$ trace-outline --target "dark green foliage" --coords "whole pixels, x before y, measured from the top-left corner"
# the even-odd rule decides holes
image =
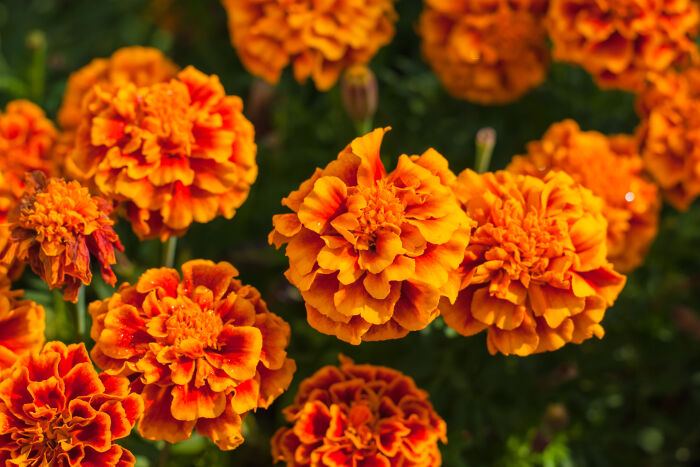
[[[438,320],[426,330],[396,341],[351,346],[309,328],[301,301],[282,275],[287,258],[266,243],[273,213],[284,212],[279,200],[311,175],[315,166],[327,164],[354,136],[354,126],[343,113],[337,88],[323,95],[310,84],[298,85],[287,72],[268,106],[256,118],[260,174],[248,200],[232,220],[218,219],[206,225],[195,225],[179,243],[178,264],[193,257],[232,261],[241,272],[242,280],[259,288],[271,309],[292,324],[291,354],[299,368],[292,387],[269,411],[260,411],[245,422],[246,444],[232,452],[221,452],[201,436],[171,448],[168,466],[270,466],[269,438],[284,421],[280,410],[291,401],[299,381],[324,365],[336,363],[339,351],[357,361],[392,366],[414,377],[448,423],[449,442],[443,449],[445,466],[524,466],[533,465],[648,466],[693,465],[700,463],[700,334],[681,319],[682,313],[700,320],[700,205],[685,214],[665,208],[659,235],[644,267],[632,274],[624,293],[603,321],[607,337],[551,353],[523,358],[488,355],[484,335],[468,338],[454,335]],[[174,30],[164,30],[149,2],[134,0],[1,0],[0,5],[0,104],[19,97],[31,98],[55,117],[68,74],[97,57],[108,56],[119,47],[137,44],[159,47],[181,66],[192,64],[206,73],[219,74],[228,92],[248,99],[252,78],[242,67],[229,43],[225,12],[216,0],[172,1]],[[420,10],[419,0],[404,0],[397,3],[400,17],[396,39],[381,51],[372,64],[379,81],[380,101],[375,124],[393,126],[382,150],[390,168],[401,153],[420,153],[432,145],[449,159],[455,173],[474,164],[474,137],[479,127],[492,126],[499,132],[492,167],[503,168],[513,154],[523,153],[526,142],[539,138],[552,122],[573,117],[584,128],[608,133],[633,131],[637,123],[631,94],[599,91],[584,71],[560,64],[553,65],[546,83],[512,106],[483,107],[450,98],[420,57],[414,26]],[[47,337],[69,340],[74,337],[64,308],[30,272],[20,282],[32,297],[48,306]],[[160,244],[156,241],[139,244],[124,221],[118,227],[132,265],[120,268],[120,280],[133,281],[144,269],[160,264]],[[160,445],[132,436],[124,443],[138,456],[139,466],[158,462]],[[543,420],[548,405],[561,402],[568,410],[568,424],[557,433]],[[110,288],[99,282],[88,293],[88,300],[108,296]]]

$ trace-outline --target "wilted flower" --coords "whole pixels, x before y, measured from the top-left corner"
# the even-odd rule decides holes
[[[548,29],[554,46],[553,55],[555,59],[578,64],[592,74],[601,87],[622,89],[635,92],[640,90],[648,72],[662,72],[672,67],[686,64],[698,56],[693,38],[697,33],[699,20],[698,5],[692,0],[617,0],[613,1],[593,0],[551,0],[548,16]]]
[[[657,232],[660,205],[657,187],[644,177],[642,160],[638,153],[635,139],[631,136],[619,135],[609,137],[594,131],[583,132],[574,120],[565,120],[550,127],[541,140],[529,143],[527,155],[514,157],[507,170],[541,178],[551,170],[561,170],[605,201],[603,213],[608,222],[608,259],[615,265],[615,269],[623,272],[630,271],[641,264]]]
[[[54,178],[47,181],[41,172],[34,171],[27,179],[27,190],[8,217],[11,237],[2,254],[2,263],[9,264],[16,260],[25,262],[52,288],[65,287],[64,299],[76,302],[81,284],[90,284],[92,277],[89,265],[92,256],[100,263],[102,278],[109,284],[115,284],[116,278],[110,266],[116,263],[114,248],[124,250],[112,226],[114,221],[109,217],[112,207],[101,198],[91,196],[88,190],[75,181],[68,182]]]
[[[77,133],[75,147],[70,156],[81,178],[89,180],[99,193],[109,199],[124,203],[126,216],[140,239],[183,235],[192,222],[208,222],[218,215],[230,218],[247,197],[251,185],[257,177],[256,150],[253,125],[242,115],[243,103],[237,96],[227,96],[216,75],[208,76],[189,66],[169,82],[140,88],[132,83],[115,86],[95,86],[85,99],[83,119]]]
[[[49,342],[42,351],[24,357],[5,373],[0,386],[0,463],[4,465],[33,466],[106,466],[125,467],[134,465],[135,459],[130,452],[115,444],[115,440],[127,437],[144,407],[139,395],[129,394],[128,381],[124,378],[99,374],[94,369],[83,344],[66,345],[60,342]]]
[[[145,412],[137,427],[144,438],[175,442],[189,438],[193,429],[210,438],[222,449],[233,449],[243,442],[240,423],[249,411],[268,407],[290,384],[295,368],[295,362],[285,356],[290,333],[289,325],[279,317],[269,312],[258,291],[233,278],[239,274],[230,263],[195,260],[182,265],[182,280],[176,270],[165,268],[147,270],[135,285],[123,284],[111,298],[91,303],[89,310],[93,318],[91,336],[97,342],[91,354],[95,363],[107,373],[128,376],[133,391],[141,394],[145,402]]]
[[[45,312],[43,307],[33,301],[22,299],[23,292],[19,290],[10,290],[10,280],[5,276],[5,272],[3,269],[0,273],[0,372],[12,366],[18,358],[32,351],[40,349],[44,342],[45,318]]]
[[[380,145],[387,129],[376,129],[371,133],[354,140],[324,169],[317,169],[313,176],[281,202],[294,213],[273,216],[274,229],[268,239],[278,247],[285,244],[290,266],[285,275],[301,292],[306,304],[308,323],[316,329],[357,345],[363,340],[382,340],[404,337],[408,332],[425,328],[438,314],[437,306],[441,296],[455,300],[458,284],[448,281],[461,262],[469,237],[470,222],[464,214],[449,186],[455,179],[445,159],[432,148],[420,156],[401,155],[396,170],[387,174],[380,158]]]
[[[272,450],[275,461],[284,461],[289,466],[325,466],[344,467],[409,466],[436,467],[441,465],[441,457],[437,441],[447,442],[445,423],[434,410],[426,392],[417,388],[413,379],[394,369],[371,365],[357,365],[351,360],[340,356],[341,366],[326,366],[302,382],[293,404],[284,410],[286,418],[293,426],[279,429],[272,440]]]
[[[700,194],[700,120],[697,116],[700,103],[700,68],[690,68],[680,74],[671,73],[661,76],[654,76],[648,88],[638,97],[637,106],[642,121],[637,131],[641,154],[646,168],[660,187],[665,198],[677,209],[686,210]]]
[[[547,6],[546,0],[523,0],[511,1],[469,0],[451,2],[440,0],[424,0],[424,9],[420,17],[418,31],[422,38],[422,53],[449,92],[456,97],[483,104],[496,104],[514,101],[544,81],[549,63],[545,29],[543,19]]]
[[[252,73],[274,84],[278,82],[283,69],[291,64],[296,81],[303,82],[311,76],[318,90],[327,90],[333,86],[344,69],[352,65],[368,63],[381,47],[389,43],[394,35],[394,23],[397,19],[392,0],[317,1],[297,0],[221,0],[228,14],[231,39],[244,66]]]
[[[357,123],[361,123],[371,119],[374,115],[376,111],[378,103],[378,86],[376,77],[370,69],[363,65],[354,65],[346,70],[343,75],[341,82],[341,95],[344,108],[352,120]]]
[[[454,188],[468,215],[477,222],[461,268],[462,289],[455,304],[443,299],[440,307],[446,323],[459,333],[469,336],[488,329],[488,352],[525,356],[537,352],[556,350],[569,342],[579,343],[593,336],[602,337],[604,332],[600,323],[608,306],[612,305],[625,283],[625,277],[617,273],[607,261],[606,234],[607,223],[602,213],[603,202],[562,172],[551,171],[542,178],[501,172],[479,175],[470,170],[464,170]]]

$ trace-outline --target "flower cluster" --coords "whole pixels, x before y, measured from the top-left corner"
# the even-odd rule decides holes
[[[7,277],[0,276],[0,373],[13,365],[18,358],[32,351],[40,349],[44,342],[45,318],[45,312],[43,307],[33,301],[22,299],[23,292],[19,290],[10,290],[10,282]]]
[[[561,170],[605,201],[603,213],[608,223],[608,258],[618,271],[630,271],[641,264],[656,234],[660,207],[658,188],[643,176],[643,162],[637,151],[636,140],[632,136],[618,135],[609,137],[594,131],[583,132],[574,120],[565,120],[550,127],[541,140],[529,143],[527,156],[515,156],[507,169],[512,172],[542,177],[551,170]]]
[[[356,0],[352,1],[330,0],[313,2],[306,0],[221,0],[228,14],[231,39],[244,66],[252,73],[272,83],[278,82],[283,69],[291,64],[296,81],[302,82],[311,77],[319,90],[327,90],[333,86],[344,69],[351,65],[368,63],[381,47],[390,42],[394,34],[394,23],[397,18],[393,4],[394,0]]]
[[[128,381],[124,378],[96,373],[83,344],[67,346],[59,342],[47,343],[40,353],[33,353],[21,359],[5,373],[0,386],[0,464],[28,466],[88,466],[125,467],[134,465],[134,455],[113,442],[128,435],[143,410],[143,403],[140,396],[128,392]]]
[[[124,204],[125,214],[137,235],[142,239],[182,235],[193,222],[208,222],[218,215],[231,218],[247,196],[251,185],[257,177],[256,150],[253,125],[242,115],[243,102],[237,96],[226,96],[223,87],[216,76],[208,76],[189,66],[169,82],[143,87],[130,83],[119,86],[94,86],[84,100],[82,122],[77,131],[74,150],[70,154],[71,161],[82,179],[86,179],[104,197]]]
[[[90,195],[88,190],[75,181],[69,182],[55,178],[47,180],[41,172],[35,171],[27,179],[27,190],[8,217],[10,233],[10,240],[2,253],[2,261],[7,265],[17,260],[28,263],[34,272],[53,288],[65,287],[64,296],[66,300],[77,301],[80,286],[91,282],[90,260],[93,255],[100,263],[102,276],[107,283],[114,284],[117,278],[109,266],[116,263],[114,248],[124,250],[112,226],[114,222],[109,216],[112,208],[105,200]]]
[[[241,420],[249,411],[268,407],[290,384],[295,368],[295,362],[285,356],[291,330],[287,323],[269,311],[257,290],[233,278],[239,274],[230,263],[195,260],[182,265],[182,280],[176,270],[165,268],[147,270],[135,285],[123,284],[111,298],[91,303],[89,310],[93,318],[91,336],[97,342],[91,354],[95,363],[107,373],[128,376],[133,391],[142,395],[146,409],[138,425],[140,434],[149,439],[164,439],[171,443],[189,438],[193,429],[210,438],[222,449],[233,449],[243,442]]]
[[[357,365],[351,360],[340,356],[341,365],[324,367],[309,378],[302,382],[293,404],[284,410],[286,418],[293,426],[280,428],[271,441],[273,456],[276,461],[285,461],[289,467],[314,466],[412,466],[435,467],[442,465],[438,441],[446,442],[446,424],[434,410],[425,392],[417,388],[412,379],[393,369],[370,365]]]
[[[686,210],[700,194],[700,120],[697,116],[697,110],[700,105],[700,68],[695,67],[688,69],[682,73],[670,73],[660,76],[654,76],[650,85],[638,98],[637,106],[642,121],[637,131],[641,154],[646,168],[660,187],[665,198],[677,209]]]
[[[649,72],[662,72],[672,67],[685,64],[697,57],[697,49],[693,39],[697,32],[700,20],[697,3],[692,0],[662,0],[658,1],[636,0],[605,1],[601,0],[551,0],[548,15],[548,29],[554,46],[553,55],[555,59],[574,63],[582,66],[594,76],[601,87],[640,91]]]
[[[458,178],[455,189],[469,216],[477,222],[461,268],[461,290],[455,304],[443,299],[440,307],[446,324],[463,335],[472,335],[488,329],[487,347],[491,353],[524,355],[557,349],[569,342],[579,343],[593,336],[602,337],[604,332],[600,323],[608,306],[612,304],[624,285],[626,279],[616,272],[607,260],[606,235],[607,223],[602,214],[603,201],[562,172],[551,171],[542,178],[501,172],[480,175],[466,169]]]
[[[547,4],[546,0],[522,0],[514,1],[468,0],[449,2],[438,0],[424,0],[425,8],[420,17],[418,30],[422,38],[422,53],[450,93],[456,97],[483,104],[495,104],[513,101],[544,81],[549,63],[544,20]]]
[[[470,224],[449,186],[455,179],[444,158],[432,149],[419,156],[402,155],[395,170],[388,175],[380,158],[380,145],[387,129],[379,129],[354,140],[325,169],[317,169],[313,176],[283,200],[283,204],[295,212],[273,216],[274,229],[268,239],[278,247],[285,244],[290,266],[285,274],[289,281],[299,289],[306,302],[308,323],[318,330],[357,345],[363,340],[380,340],[404,337],[408,332],[425,328],[438,314],[437,306],[442,295],[454,301],[457,291],[456,284],[449,280],[462,260],[469,237]]]

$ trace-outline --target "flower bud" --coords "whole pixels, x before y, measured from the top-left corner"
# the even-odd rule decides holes
[[[376,78],[374,74],[370,69],[363,65],[354,65],[346,70],[342,78],[341,85],[341,93],[344,108],[352,120],[357,123],[361,123],[371,119],[376,112],[378,100],[378,87]]]

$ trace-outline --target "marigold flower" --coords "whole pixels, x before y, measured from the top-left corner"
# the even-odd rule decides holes
[[[392,0],[357,0],[350,2],[328,0],[312,2],[305,0],[221,0],[228,14],[231,40],[244,66],[253,74],[273,84],[277,83],[284,68],[291,64],[296,81],[302,82],[311,77],[320,91],[330,89],[336,82],[344,69],[353,64],[367,64],[382,46],[388,44],[394,36],[394,24],[397,19]]]
[[[426,392],[416,387],[414,380],[396,370],[380,366],[355,364],[352,360],[340,356],[341,366],[326,366],[302,382],[293,404],[284,410],[286,418],[293,426],[278,429],[271,442],[274,461],[285,461],[288,466],[329,466],[340,467],[363,466],[412,466],[435,467],[442,465],[437,441],[447,442],[445,423],[434,410]]]
[[[697,57],[697,47],[692,39],[697,33],[700,20],[697,3],[692,0],[618,0],[614,1],[592,0],[551,0],[547,21],[555,59],[580,65],[593,75],[600,86],[606,88],[617,88],[635,92],[640,91],[648,72],[662,72],[673,67],[686,64]]]
[[[247,197],[251,185],[257,177],[256,150],[253,125],[242,115],[243,104],[238,96],[227,96],[217,76],[208,76],[189,66],[169,82],[140,88],[130,82],[118,87],[95,86],[85,99],[83,121],[77,132],[75,147],[70,156],[81,177],[90,181],[99,193],[109,199],[124,203],[126,216],[140,239],[183,235],[192,222],[210,222],[217,214],[230,218]]]
[[[91,255],[100,263],[102,278],[109,284],[113,285],[117,279],[110,266],[116,263],[114,248],[124,250],[112,226],[114,221],[109,217],[111,205],[101,198],[93,196],[76,181],[67,182],[54,178],[47,181],[41,172],[33,172],[27,179],[27,190],[9,216],[10,240],[2,254],[2,263],[11,264],[15,259],[28,263],[34,272],[53,288],[65,287],[63,298],[75,302],[82,284],[90,284],[92,277],[90,266]]]
[[[545,80],[549,62],[546,33],[543,20],[547,5],[545,0],[492,1],[488,0],[460,0],[452,2],[441,0],[424,0],[424,9],[419,20],[418,31],[422,38],[421,49],[426,60],[434,70],[448,91],[454,96],[482,104],[499,104],[514,101]]]
[[[153,48],[136,46],[118,49],[110,58],[98,58],[93,60],[86,66],[71,74],[68,80],[61,107],[58,112],[58,123],[64,131],[77,129],[82,120],[82,107],[84,98],[95,85],[105,87],[111,85],[119,87],[132,83],[138,87],[147,86],[162,82],[166,82],[175,77],[178,71],[178,67],[158,50]]]
[[[469,238],[470,220],[465,216],[449,186],[455,179],[445,159],[432,148],[420,156],[401,155],[396,170],[387,174],[380,158],[380,145],[387,129],[376,130],[352,142],[324,169],[317,169],[313,176],[281,202],[294,213],[273,216],[274,229],[268,239],[278,248],[285,243],[290,266],[285,275],[300,291],[306,302],[308,323],[317,330],[356,345],[363,340],[382,340],[404,337],[408,332],[425,328],[438,314],[437,306],[441,295],[455,300],[457,291],[447,279],[460,264]]]
[[[507,170],[541,178],[551,170],[561,170],[605,201],[603,213],[608,223],[607,237],[608,258],[619,272],[629,271],[641,264],[657,231],[660,206],[657,187],[643,176],[643,162],[637,151],[636,142],[632,136],[618,135],[609,137],[594,131],[583,132],[574,120],[565,120],[550,127],[541,140],[529,143],[527,155],[514,157]]]
[[[139,395],[129,394],[127,378],[98,374],[94,369],[83,344],[66,345],[60,342],[48,342],[41,352],[31,354],[21,359],[5,374],[0,386],[0,464],[28,466],[134,466],[135,458],[130,452],[115,444],[115,440],[127,437],[144,407]]]
[[[10,282],[3,269],[0,273],[0,372],[12,366],[18,358],[34,350],[39,350],[44,342],[45,318],[45,312],[43,307],[33,301],[22,299],[23,292],[19,290],[10,290]]]
[[[135,285],[123,284],[111,298],[93,303],[88,307],[93,319],[91,335],[96,344],[92,351],[94,362],[109,374],[122,374],[130,379],[132,389],[144,397],[145,412],[137,427],[144,438],[176,442],[189,438],[193,429],[210,438],[222,449],[233,449],[242,443],[241,422],[249,411],[268,407],[289,385],[296,367],[294,361],[285,356],[290,334],[289,324],[269,311],[257,290],[236,280],[237,271],[230,263],[195,260],[182,265],[182,280],[175,269],[164,268],[147,270]]]
[[[533,353],[556,350],[569,342],[580,343],[594,335],[601,338],[605,332],[600,323],[608,306],[612,305],[625,283],[625,277],[617,273],[607,259],[606,235],[607,223],[602,213],[603,201],[563,172],[550,171],[542,179],[503,171],[481,175],[466,169],[458,178],[454,188],[468,215],[477,222],[461,268],[461,290],[455,304],[443,299],[440,306],[445,322],[459,333],[468,336],[488,329],[488,352],[525,356]]]
[[[688,69],[681,74],[669,73],[662,76],[657,75],[652,78],[650,84],[638,98],[637,105],[641,119],[641,123],[637,130],[641,154],[646,168],[660,187],[665,199],[679,210],[687,210],[691,204],[700,194],[700,123],[697,117],[697,110],[700,105],[700,68],[695,67]]]

